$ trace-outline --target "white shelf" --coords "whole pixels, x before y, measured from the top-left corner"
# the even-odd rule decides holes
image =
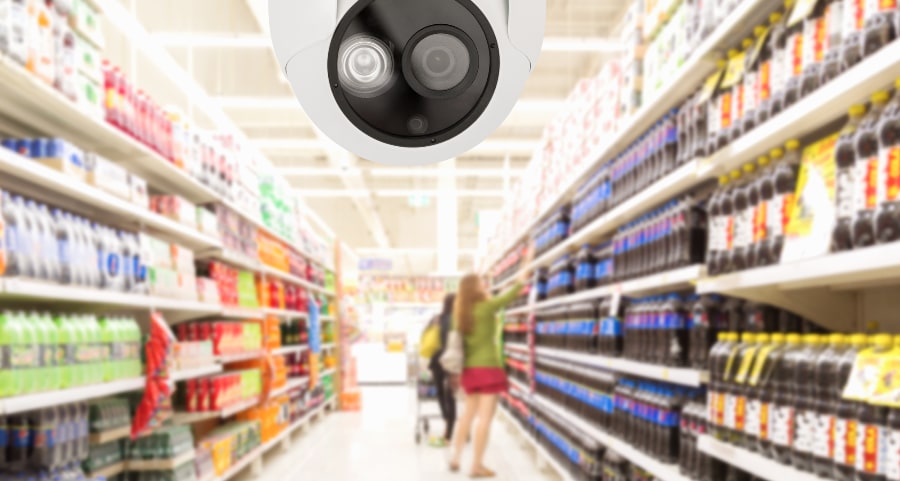
[[[251,360],[260,358],[265,356],[265,351],[255,351],[253,352],[249,352],[216,356],[216,361],[221,364],[228,364]]]
[[[531,434],[522,427],[520,423],[513,415],[508,412],[507,408],[502,406],[499,410],[500,414],[505,418],[508,423],[513,425],[518,434],[530,444],[536,452],[558,475],[562,481],[575,481],[567,469],[563,466],[551,455],[545,449]]]
[[[263,314],[275,316],[287,319],[293,319],[306,318],[309,316],[306,312],[283,309],[269,308],[263,308],[262,310]]]
[[[784,465],[772,459],[720,441],[708,435],[699,436],[698,446],[700,451],[747,472],[758,478],[770,481],[828,481],[811,473],[801,471],[789,466]]]
[[[283,346],[272,351],[272,355],[288,355],[296,353],[297,354],[301,354],[309,349],[307,345],[298,345],[294,346]]]
[[[335,374],[337,369],[333,368],[329,368],[322,371],[319,376],[320,378],[323,377]]]
[[[617,292],[623,295],[635,297],[676,290],[692,287],[705,274],[705,268],[700,265],[693,265],[614,284],[579,292],[573,294],[551,298],[534,304],[533,309],[538,310],[563,305],[569,305],[580,302],[589,301],[611,296]],[[531,309],[527,307],[523,309]]]
[[[530,394],[531,390],[526,384],[514,378],[510,377],[509,382],[511,386],[517,389],[524,394]]]
[[[649,379],[653,379],[686,386],[699,387],[707,383],[709,379],[709,372],[686,368],[673,368],[644,363],[620,358],[613,358],[600,355],[581,353],[543,347],[536,347],[536,355],[540,358],[547,358],[605,370],[637,376]]]
[[[196,253],[195,257],[200,260],[213,260],[225,263],[237,268],[255,272],[259,272],[262,265],[260,261],[238,252],[220,247]]]
[[[509,342],[505,342],[503,345],[505,349],[522,352],[527,354],[529,353],[529,349],[528,345],[523,343]]]
[[[337,346],[337,344],[333,342],[329,343],[324,343],[320,346],[322,351],[326,350],[335,349]]]
[[[851,291],[875,285],[885,285],[887,281],[900,281],[900,243],[897,242],[833,254],[703,279],[697,284],[698,293],[719,293],[766,303],[786,309],[808,318],[825,327],[844,328],[857,316],[855,296]]]
[[[11,299],[18,299],[39,300],[43,302],[89,304],[97,306],[112,306],[136,310],[151,309],[164,311],[193,313],[199,315],[212,315],[222,310],[220,305],[200,302],[156,297],[138,294],[132,294],[100,289],[54,284],[43,281],[20,278],[6,278],[0,280],[0,297]]]
[[[262,273],[276,277],[288,282],[299,285],[310,291],[317,293],[334,297],[335,295],[334,291],[316,285],[302,278],[266,265],[262,265],[260,271]]]
[[[527,363],[530,362],[528,356],[515,351],[510,351],[509,353],[505,353],[505,357]]]
[[[209,376],[223,372],[223,367],[220,363],[208,366],[173,372],[170,378],[175,382],[198,378]]]
[[[181,425],[186,425],[214,419],[227,419],[238,414],[254,407],[260,404],[260,399],[256,398],[243,401],[220,410],[212,411],[188,412],[178,412],[173,415],[173,423]]]
[[[516,245],[528,238],[533,230],[543,222],[549,213],[553,211],[574,195],[577,190],[596,170],[602,164],[625,149],[664,115],[697,90],[705,79],[715,71],[715,60],[722,57],[723,50],[734,45],[734,38],[741,38],[742,33],[749,33],[754,25],[762,23],[769,13],[765,8],[768,0],[743,0],[716,28],[698,47],[665,86],[622,124],[621,128],[606,141],[588,155],[589,160],[576,174],[572,175],[568,187],[560,191],[552,202],[547,203],[543,209],[534,216],[533,222],[511,240],[511,244],[498,253],[499,257],[491,260],[487,265],[493,266]],[[655,190],[655,186],[644,191]]]
[[[687,477],[681,474],[677,465],[663,463],[649,456],[642,451],[627,443],[618,439],[595,427],[578,416],[539,395],[534,397],[536,403],[546,410],[555,414],[571,426],[588,435],[603,445],[619,454],[634,464],[649,472],[657,479],[661,481],[692,481]]]
[[[144,377],[115,381],[101,384],[78,387],[69,389],[36,393],[13,397],[0,399],[0,414],[6,415],[37,410],[52,406],[80,402],[144,389],[146,382]]]
[[[293,389],[303,387],[309,384],[309,380],[307,376],[302,378],[290,378],[285,385],[272,391],[269,395],[270,399],[283,395],[287,393]]]
[[[253,319],[251,320],[262,319],[265,317],[262,308],[224,307],[215,314],[221,317],[231,319],[246,320]]]

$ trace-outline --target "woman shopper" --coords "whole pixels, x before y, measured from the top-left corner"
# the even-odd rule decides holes
[[[432,443],[438,446],[443,447],[450,444],[456,419],[456,401],[453,390],[450,386],[450,380],[448,374],[439,362],[447,342],[448,333],[452,324],[452,316],[455,299],[455,294],[448,294],[443,301],[443,309],[438,319],[440,332],[440,343],[441,349],[431,357],[429,364],[437,391],[437,399],[445,426],[445,432],[444,437]]]
[[[462,451],[472,429],[473,422],[477,419],[474,432],[474,455],[471,473],[471,478],[485,478],[494,477],[495,473],[484,466],[483,461],[492,422],[500,395],[508,390],[508,381],[497,342],[503,325],[496,314],[517,297],[522,290],[526,275],[523,269],[519,274],[515,285],[498,297],[489,298],[481,278],[475,274],[466,275],[461,281],[454,308],[455,326],[464,337],[464,368],[459,381],[466,394],[464,410],[455,434],[450,468],[452,472],[459,470]],[[534,251],[530,248],[522,265],[526,266],[530,264]]]

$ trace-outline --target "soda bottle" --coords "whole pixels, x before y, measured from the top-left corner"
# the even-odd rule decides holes
[[[773,199],[769,206],[769,214],[771,218],[769,225],[771,229],[769,236],[772,240],[770,244],[771,251],[765,256],[773,263],[779,263],[784,244],[784,236],[796,199],[797,179],[802,159],[799,141],[790,139],[785,146],[785,155],[778,163],[773,166],[772,175],[772,180],[775,191]]]
[[[763,118],[761,118],[759,124],[780,113],[785,108],[785,89],[788,76],[788,57],[786,16],[780,12],[774,12],[769,16],[771,31],[769,41],[770,49],[772,53],[772,79],[771,83],[772,89],[771,99],[768,105],[769,107]]]
[[[788,334],[785,338],[785,349],[778,363],[774,368],[772,379],[774,394],[772,405],[771,421],[769,425],[771,429],[770,434],[772,442],[772,458],[783,464],[791,464],[793,460],[792,449],[796,445],[795,432],[796,410],[792,391],[797,367],[803,355],[803,349],[800,334]]]
[[[722,216],[725,220],[724,237],[722,252],[720,256],[718,272],[723,273],[733,272],[733,257],[735,242],[737,210],[735,204],[735,200],[737,193],[742,187],[740,184],[741,176],[741,171],[735,170],[730,173],[730,181],[731,187],[723,195],[720,206]]]
[[[765,45],[768,38],[769,29],[761,24],[754,28],[752,46],[747,55],[747,65],[745,69],[744,86],[744,100],[742,122],[740,130],[743,135],[749,132],[757,125],[757,110],[762,102],[761,90],[764,82],[767,90],[770,73],[770,66],[766,63],[768,59]],[[766,71],[762,71],[765,64]]]
[[[710,379],[708,399],[708,416],[712,435],[718,439],[725,440],[727,434],[724,428],[725,385],[724,380],[727,360],[736,344],[736,333],[730,332],[720,332],[717,336],[717,341],[710,351],[709,356],[709,365]]]
[[[689,365],[696,369],[708,369],[711,350],[723,325],[722,298],[716,295],[706,295],[697,298],[691,309],[692,318],[689,343],[690,348]]]
[[[48,378],[48,390],[56,390],[61,388],[62,376],[62,365],[60,362],[61,355],[60,354],[61,349],[60,334],[49,313],[44,313],[41,317],[41,322],[44,326],[44,330],[49,336],[48,342],[49,348],[45,355],[45,364],[49,367]]]
[[[736,92],[733,86],[722,85],[716,100],[719,104],[718,111],[720,118],[718,122],[715,145],[711,152],[720,150],[727,146],[731,138],[731,133],[737,114],[734,110],[735,104],[735,96]],[[727,53],[727,58],[730,63],[741,54],[737,49],[730,49]]]
[[[99,322],[103,347],[103,351],[106,355],[101,357],[100,363],[103,369],[103,377],[104,381],[109,382],[119,378],[121,355],[120,346],[117,340],[117,322],[109,317],[102,317]]]
[[[884,473],[886,481],[891,481],[900,480],[900,444],[900,410],[895,402],[888,405],[887,430],[886,435],[885,466]],[[892,365],[896,364],[896,360],[900,355],[900,336],[894,336],[894,347],[890,355],[894,358]]]
[[[868,1],[864,10],[865,14],[865,18],[863,36],[863,56],[870,56],[892,41],[897,37],[897,31],[895,25],[895,19],[898,9],[898,4],[897,0],[880,0],[876,1]]]
[[[803,21],[803,33],[804,39],[802,43],[803,69],[800,80],[800,97],[804,97],[819,88],[822,69],[822,65],[827,47],[829,20],[828,11],[829,3],[824,0],[815,0],[812,11]]]
[[[687,363],[688,347],[688,335],[685,308],[681,297],[677,294],[670,294],[667,298],[662,308],[666,316],[664,328],[665,342],[662,346],[665,348],[664,363],[669,366],[683,366]]]
[[[772,342],[769,333],[757,333],[756,338],[758,346],[752,363],[749,367],[744,380],[745,384],[746,412],[744,427],[745,447],[752,451],[760,451],[761,441],[764,430],[762,428],[764,422],[762,406],[762,392],[760,388],[760,379],[768,357],[778,346]]]
[[[23,377],[21,394],[26,394],[36,392],[41,386],[41,380],[37,379],[37,375],[40,371],[40,341],[36,326],[29,322],[27,314],[20,311],[16,316],[18,322],[22,333],[22,342],[18,351],[16,364]]]
[[[28,463],[29,467],[35,470],[56,468],[60,461],[56,443],[57,431],[57,407],[51,407],[28,413],[28,421],[32,440]]]
[[[67,389],[80,384],[76,382],[75,376],[76,366],[75,368],[76,335],[73,331],[72,326],[64,316],[58,315],[52,319],[58,331],[59,350],[58,351],[58,364],[60,367],[60,389]]]
[[[814,393],[816,417],[812,446],[813,459],[812,464],[812,471],[818,476],[825,478],[831,477],[833,472],[834,445],[832,435],[835,424],[837,404],[839,400],[833,387],[838,376],[840,360],[849,345],[849,338],[841,334],[833,334],[828,337],[828,345],[817,358],[814,376]]]
[[[815,409],[816,403],[814,397],[814,378],[816,367],[816,361],[822,350],[823,344],[819,336],[814,334],[807,334],[802,337],[802,348],[798,350],[796,356],[791,358],[795,360],[793,373],[794,381],[791,386],[792,402],[794,413],[794,432],[792,463],[794,467],[803,471],[811,471],[813,455],[812,451],[817,415]]]
[[[752,390],[748,383],[758,351],[768,340],[768,336],[764,334],[760,335],[750,332],[745,332],[742,336],[742,341],[746,346],[736,363],[733,386],[735,398],[735,421],[734,440],[737,445],[748,448],[755,444],[756,435],[753,427],[748,428],[748,423],[758,426],[758,413],[752,412],[755,407],[749,407]]]
[[[827,21],[827,32],[826,39],[827,47],[822,62],[819,84],[824,85],[837,77],[844,69],[842,57],[843,55],[844,33],[844,22],[843,16],[846,0],[829,0],[826,13]]]
[[[856,213],[858,182],[857,156],[855,144],[855,134],[865,115],[867,108],[863,105],[853,105],[849,111],[849,120],[842,130],[835,148],[836,170],[836,213],[837,219],[832,238],[832,249],[836,251],[850,250],[853,246],[853,217]]]
[[[885,456],[887,436],[887,408],[871,404],[867,402],[856,402],[857,431],[856,456],[856,470],[855,477],[856,481],[885,481]],[[870,341],[872,347],[870,352],[875,355],[885,355],[893,348],[893,338],[886,334],[871,336]]]
[[[878,188],[879,208],[876,218],[876,233],[879,243],[891,242],[900,238],[900,190],[900,92],[900,79],[896,79],[895,84],[895,93],[893,99],[885,108],[881,116],[878,129],[879,135],[879,147]]]
[[[756,339],[754,333],[744,333],[739,336],[735,334],[736,343],[727,360],[723,376],[724,394],[724,432],[726,441],[736,444],[742,444],[746,405],[742,387],[738,381],[738,375],[745,358],[754,356]]]
[[[578,291],[589,289],[595,287],[595,265],[596,261],[593,256],[593,248],[588,244],[584,244],[575,260],[576,269],[575,282],[575,290]]]
[[[752,224],[752,242],[747,254],[747,268],[753,268],[762,265],[760,261],[766,257],[761,252],[765,245],[765,242],[768,236],[767,224],[768,204],[774,194],[770,194],[769,200],[765,199],[763,190],[768,178],[771,174],[771,167],[770,158],[764,155],[757,159],[757,170],[758,174],[756,179],[750,187],[749,198],[750,205],[753,205]]]
[[[890,96],[889,92],[881,91],[872,96],[872,105],[869,111],[857,128],[855,142],[857,158],[856,195],[856,215],[853,225],[853,242],[854,248],[865,247],[873,245],[875,241],[875,210],[879,204],[878,193],[879,142],[878,137],[878,125],[881,114],[889,100]]]
[[[735,190],[734,201],[735,216],[734,229],[734,248],[730,257],[733,271],[741,271],[748,267],[749,252],[752,248],[752,244],[755,206],[750,203],[750,193],[757,179],[756,166],[750,162],[742,166],[743,178],[743,183],[741,187]]]
[[[753,86],[755,82],[755,72],[749,70],[748,61],[753,54],[752,50],[754,45],[753,39],[748,37],[743,40],[741,44],[742,54],[744,57],[744,62],[742,75],[732,89],[733,116],[729,135],[732,142],[740,138],[743,132],[743,126],[746,116],[746,109],[753,94]]]
[[[707,270],[710,275],[716,275],[720,273],[719,264],[719,259],[722,254],[724,245],[724,230],[726,226],[726,220],[721,211],[722,204],[721,203],[725,193],[728,188],[729,177],[724,175],[719,177],[719,187],[711,197],[708,204],[709,220],[710,224],[708,236],[707,263]]]
[[[755,382],[758,390],[759,408],[759,424],[756,450],[765,456],[774,457],[775,447],[772,441],[772,435],[774,428],[774,403],[776,384],[774,379],[775,371],[780,365],[786,347],[784,334],[776,333],[770,335],[770,351],[761,353],[758,357],[754,367],[754,373],[751,379],[751,386]]]
[[[793,14],[787,17],[786,32],[786,51],[784,71],[784,92],[782,108],[787,109],[795,103],[801,98],[802,77],[804,66],[804,25],[803,18],[797,18]]]
[[[9,447],[7,451],[7,462],[4,467],[7,471],[11,473],[24,471],[28,467],[29,455],[29,451],[32,444],[32,434],[27,417],[25,413],[19,413],[8,417],[9,439]]]
[[[830,386],[832,396],[837,398],[836,407],[834,411],[835,421],[832,437],[833,444],[832,477],[838,481],[854,481],[856,465],[856,446],[861,441],[858,437],[858,421],[856,417],[856,402],[842,399],[842,394],[851,374],[856,357],[868,344],[868,337],[862,333],[850,336],[848,348],[844,351],[839,360],[837,368],[837,375],[834,381]]]

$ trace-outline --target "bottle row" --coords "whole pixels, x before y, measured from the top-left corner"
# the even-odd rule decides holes
[[[51,391],[139,377],[143,371],[141,331],[135,319],[109,316],[103,317],[82,314],[74,315],[4,311],[0,315],[0,349],[3,353],[3,362],[0,366],[0,397],[19,396],[32,393]]]

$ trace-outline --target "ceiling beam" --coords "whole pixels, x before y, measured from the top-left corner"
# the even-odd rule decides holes
[[[195,33],[185,32],[161,32],[154,34],[154,40],[158,43],[168,47],[217,48],[237,48],[252,49],[271,48],[272,43],[269,35],[259,34],[238,34],[206,32]],[[623,43],[615,39],[599,37],[564,37],[546,37],[541,50],[546,53],[565,52],[606,53],[617,53],[624,50]]]

